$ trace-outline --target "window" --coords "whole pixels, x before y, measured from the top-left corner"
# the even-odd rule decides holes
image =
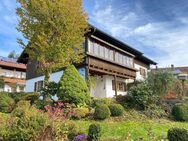
[[[117,81],[117,91],[123,91],[123,92],[127,91],[127,87],[125,82]],[[115,90],[115,82],[116,81],[112,80],[112,90]]]
[[[109,49],[107,48],[105,48],[105,58],[108,59],[109,59]]]
[[[118,60],[119,53],[117,51],[115,54],[115,62],[117,62],[118,64],[119,60],[118,62],[119,58]]]
[[[94,44],[90,39],[89,42],[89,53],[94,53]]]
[[[98,56],[102,58],[105,58],[106,60],[113,61],[122,65],[129,66],[129,67],[133,67],[133,58],[125,55],[126,54],[121,53],[117,51],[115,53],[113,49],[106,48],[108,47],[103,46],[100,44],[91,40],[89,40],[89,53],[94,54],[92,55]]]
[[[123,64],[123,58],[122,54],[119,54],[119,63],[122,64]]]
[[[104,59],[104,47],[102,46],[101,45],[99,50],[100,50],[99,54],[101,58],[102,56]]]
[[[140,68],[140,75],[142,75],[142,76],[146,77],[146,70],[142,68]]]
[[[95,43],[94,44],[94,54],[98,56],[99,54],[99,45]]]
[[[39,82],[35,82],[34,89],[35,92],[40,92],[42,90],[44,83],[43,81],[37,81]]]
[[[133,58],[130,58],[130,67],[133,67]]]
[[[111,61],[115,61],[114,60],[113,50],[110,50],[109,52],[109,56]]]

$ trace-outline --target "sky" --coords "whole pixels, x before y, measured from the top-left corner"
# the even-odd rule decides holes
[[[84,0],[83,3],[84,10],[88,13],[89,23],[104,31],[129,45],[134,48],[144,53],[144,55],[148,57],[157,62],[159,67],[167,67],[173,64],[176,66],[188,66],[188,0]],[[16,40],[21,37],[21,33],[17,33],[16,26],[18,22],[16,14],[15,15],[15,10],[17,6],[16,0],[0,0],[0,56],[7,56],[9,52],[14,50],[18,53],[21,53],[22,49],[18,44]]]

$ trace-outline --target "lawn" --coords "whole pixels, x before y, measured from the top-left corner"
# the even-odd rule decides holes
[[[108,141],[111,140],[120,140],[130,134],[131,134],[132,138],[135,139],[143,138],[145,140],[150,140],[147,135],[149,134],[147,133],[152,133],[155,137],[159,137],[166,138],[168,129],[174,127],[178,127],[188,129],[188,123],[182,122],[175,122],[163,119],[161,120],[149,120],[147,119],[144,121],[129,120],[125,121],[103,121],[99,122],[93,121],[80,121],[82,120],[74,121],[78,126],[79,126],[80,130],[85,132],[86,134],[88,129],[88,128],[91,123],[98,123],[101,125],[102,129],[102,140]]]

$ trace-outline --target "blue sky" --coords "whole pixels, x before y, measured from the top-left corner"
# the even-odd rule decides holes
[[[176,66],[188,66],[188,0],[84,0],[84,8],[88,14],[90,23],[121,40],[144,53],[148,57],[149,57],[159,63],[159,66],[167,67],[173,64]],[[6,56],[10,51],[14,50],[19,53],[22,51],[15,39],[21,37],[21,34],[17,32],[15,28],[17,24],[17,18],[15,12],[16,5],[16,0],[1,0],[0,3],[0,56]]]

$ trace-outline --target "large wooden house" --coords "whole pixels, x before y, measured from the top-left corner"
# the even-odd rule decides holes
[[[86,35],[84,46],[85,50],[86,58],[82,64],[77,66],[77,68],[81,75],[86,79],[91,75],[94,79],[94,87],[91,88],[90,93],[91,91],[91,96],[96,97],[112,97],[119,94],[126,94],[127,87],[127,83],[133,82],[135,80],[143,80],[147,75],[148,70],[150,67],[150,65],[156,65],[156,62],[153,61],[146,57],[139,51],[120,41],[100,30],[93,26],[91,26],[91,30]],[[44,76],[38,73],[37,72],[38,63],[35,61],[30,61],[28,55],[23,52],[18,61],[27,64],[26,88],[26,92],[40,91],[43,85]],[[57,82],[61,79],[60,78],[63,73],[63,70],[53,73],[49,80]]]

